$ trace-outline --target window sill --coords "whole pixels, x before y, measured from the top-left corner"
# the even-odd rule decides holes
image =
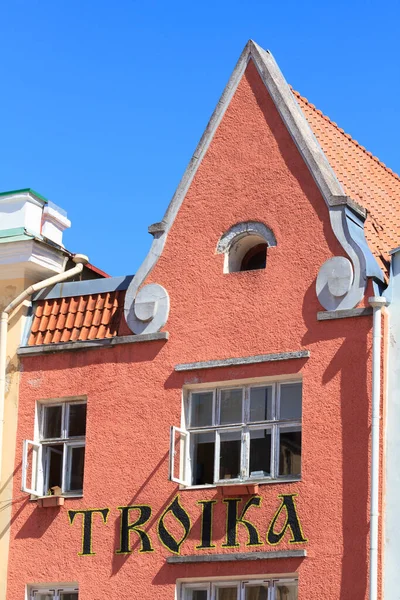
[[[257,487],[257,491],[248,493],[258,493],[258,487],[260,486],[276,484],[295,483],[301,482],[301,477],[282,478],[276,479],[264,480],[258,480],[254,481],[250,480],[240,482],[229,482],[225,483],[219,482],[214,484],[179,486],[180,491],[201,490],[206,489],[216,489],[219,493],[220,489],[223,496],[230,494],[235,493],[246,495],[245,488],[252,488]],[[226,492],[221,491],[226,488]],[[235,492],[232,492],[233,488],[235,488]]]
[[[36,498],[37,502],[37,507],[40,508],[52,508],[62,506],[64,505],[64,500],[65,500],[64,496],[60,496],[50,495],[48,496],[38,497]]]
[[[30,495],[30,501],[34,502],[38,502],[38,506],[43,507],[43,500],[53,499],[59,499],[62,501],[57,504],[52,504],[49,500],[48,505],[59,506],[63,505],[65,500],[74,499],[79,499],[83,497],[83,494],[73,494],[65,493],[62,495],[52,495],[40,496]]]
[[[230,484],[217,484],[216,486],[218,495],[225,497],[239,494],[240,495],[251,495],[258,494],[259,490],[259,485],[256,483],[239,483],[235,484],[234,483]]]
[[[67,342],[61,342],[45,344],[34,346],[20,346],[17,351],[18,356],[33,356],[68,351],[74,351],[104,348],[114,348],[116,345],[156,341],[168,340],[169,336],[169,332],[155,332],[157,333],[120,336],[116,336],[112,338],[108,338],[95,340]]]

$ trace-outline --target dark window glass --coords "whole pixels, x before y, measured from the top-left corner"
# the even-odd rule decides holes
[[[214,480],[214,468],[215,446],[215,433],[201,433],[199,434],[191,434],[193,442],[193,485],[199,485],[212,484]]]
[[[217,600],[237,600],[238,596],[237,587],[225,586],[227,587],[217,587]]]
[[[191,599],[194,600],[207,600],[207,590],[192,590]]]
[[[291,383],[289,384],[280,385],[280,419],[285,420],[289,419],[296,420],[301,420],[302,412],[302,383]]]
[[[69,423],[68,436],[71,437],[80,436],[84,436],[86,431],[86,411],[87,407],[85,402],[84,404],[71,404],[69,407]]]
[[[259,585],[246,586],[245,593],[245,600],[268,600],[268,584],[262,584]]]
[[[44,439],[55,438],[60,438],[62,434],[61,432],[62,414],[62,406],[59,405],[55,406],[47,405],[49,406],[44,406],[44,430],[43,435]]]
[[[239,478],[240,474],[241,439],[241,432],[238,431],[221,432],[220,437],[220,480]]]
[[[228,390],[222,390],[220,400],[221,404],[220,409],[220,424],[222,425],[238,423],[242,423],[242,395],[243,397],[242,389],[232,389]]]
[[[265,429],[258,430],[250,430],[250,477],[261,477],[259,478],[270,476],[271,472],[271,430]]]
[[[69,450],[71,452],[70,465],[71,470],[70,477],[70,486],[69,491],[79,491],[83,489],[84,460],[85,454],[85,447],[70,447]]]
[[[213,392],[205,392],[201,393],[193,393],[191,396],[191,414],[190,427],[198,427],[209,426],[213,424]]]
[[[242,261],[240,271],[257,270],[266,268],[267,252],[267,244],[258,244],[249,250],[244,257]]]
[[[280,427],[279,460],[279,476],[292,475],[301,475],[301,430],[298,428]]]
[[[267,386],[265,387],[255,387],[250,389],[250,422],[272,420],[272,386]]]
[[[298,600],[298,591],[297,584],[292,583],[290,584],[281,583],[276,585],[276,600]]]
[[[46,450],[47,454],[48,466],[48,490],[55,486],[62,487],[62,475],[63,453],[63,444],[56,445],[47,446]]]

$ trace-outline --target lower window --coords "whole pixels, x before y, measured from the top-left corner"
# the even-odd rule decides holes
[[[23,449],[22,472],[22,491],[38,496],[51,495],[82,495],[83,488],[86,434],[86,400],[75,400],[56,403],[48,403],[38,404],[38,440],[24,440]]]
[[[298,600],[298,587],[296,579],[272,579],[260,579],[236,581],[225,581],[203,582],[182,584],[181,591],[180,600]]]
[[[29,593],[29,600],[78,600],[79,596],[78,589],[75,585],[70,586],[66,586],[59,584],[53,584],[55,585],[41,586],[31,586]]]

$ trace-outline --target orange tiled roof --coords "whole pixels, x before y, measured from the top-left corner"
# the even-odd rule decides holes
[[[81,296],[60,298],[39,301],[34,304],[34,314],[28,344],[30,346],[61,342],[92,340],[108,338],[117,336],[123,326],[123,309],[125,290]]]
[[[347,195],[367,209],[368,214],[365,226],[366,238],[373,253],[383,270],[387,273],[388,267],[389,251],[400,245],[400,177],[347,134],[305,98],[293,90],[294,94],[314,133]]]

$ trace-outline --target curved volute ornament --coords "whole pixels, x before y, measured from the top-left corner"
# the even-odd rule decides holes
[[[160,285],[156,283],[152,283],[141,287],[146,278],[156,263],[161,253],[164,246],[167,232],[166,231],[165,223],[161,222],[149,227],[149,232],[155,236],[149,253],[132,280],[126,293],[124,308],[125,319],[132,332],[136,334],[148,334],[158,332],[166,323],[168,319],[170,303],[168,292]]]
[[[327,311],[351,309],[357,306],[364,297],[368,276],[383,282],[383,275],[366,241],[364,231],[364,219],[355,214],[348,206],[340,205],[329,208],[331,225],[336,236],[348,257],[338,256],[328,259],[320,268],[316,283],[316,292],[320,303]]]

